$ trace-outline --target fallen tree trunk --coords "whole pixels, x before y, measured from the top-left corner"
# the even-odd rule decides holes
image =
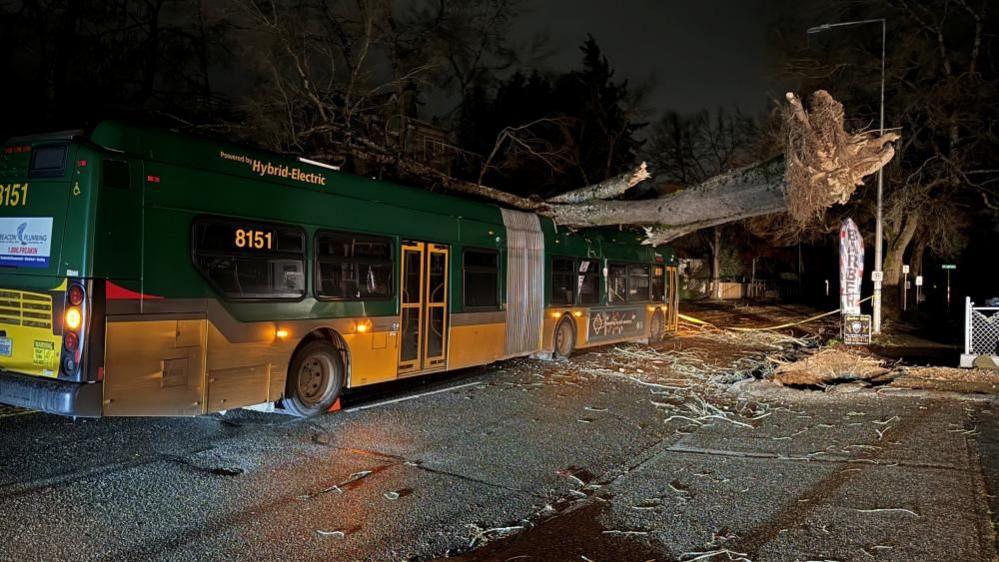
[[[814,218],[833,205],[845,203],[866,177],[885,166],[895,154],[891,143],[900,137],[894,132],[879,135],[869,132],[850,134],[844,130],[843,107],[825,91],[817,91],[811,98],[810,108],[806,109],[797,97],[788,92],[785,109],[785,154],[777,157],[716,176],[698,185],[652,199],[634,200],[611,200],[650,176],[644,163],[633,170],[607,180],[547,199],[526,198],[476,183],[457,179],[422,163],[402,159],[369,142],[358,148],[359,156],[382,163],[395,165],[408,174],[428,179],[447,190],[495,201],[504,205],[549,216],[559,225],[573,227],[630,225],[645,227],[648,244],[660,244],[701,229],[741,220],[785,211],[802,223]]]
[[[894,156],[893,142],[900,137],[894,132],[878,135],[871,132],[851,134],[844,131],[844,108],[825,91],[817,91],[811,98],[810,108],[806,109],[797,97],[788,92],[784,113],[785,155],[716,176],[696,186],[650,200],[626,201],[593,201],[568,205],[551,198],[541,212],[548,214],[559,224],[577,227],[629,224],[645,226],[648,244],[660,244],[701,229],[744,219],[786,211],[796,220],[803,223],[820,215],[832,205],[846,203],[865,177],[884,167]]]
[[[550,215],[558,224],[579,227],[633,224],[647,227],[648,243],[660,244],[701,229],[761,215],[776,213],[787,210],[784,158],[779,157],[769,161],[733,171],[713,178],[697,186],[653,199],[624,201],[592,201],[587,203],[568,205],[549,205],[543,212]]]

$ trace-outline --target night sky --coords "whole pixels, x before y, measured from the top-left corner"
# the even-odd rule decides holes
[[[645,104],[655,111],[672,110],[684,113],[724,106],[755,113],[767,109],[771,101],[783,94],[775,81],[768,62],[768,24],[773,18],[767,2],[719,0],[615,0],[611,2],[580,2],[576,0],[546,0],[531,3],[515,27],[526,43],[534,33],[548,32],[554,53],[547,63],[554,71],[578,67],[580,56],[578,47],[588,32],[594,36],[620,77],[639,83],[652,81],[653,87]]]

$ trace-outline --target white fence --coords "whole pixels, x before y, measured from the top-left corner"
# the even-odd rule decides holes
[[[961,367],[972,367],[977,357],[983,355],[991,356],[994,362],[999,363],[999,307],[975,307],[970,298],[966,298],[965,317],[965,348],[960,361]]]

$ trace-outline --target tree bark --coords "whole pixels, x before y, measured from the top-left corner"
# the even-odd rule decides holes
[[[909,246],[920,223],[920,216],[913,214],[906,217],[902,230],[890,241],[888,249],[885,256],[884,269],[884,284],[896,286],[900,283],[905,253]]]
[[[569,205],[550,204],[542,212],[551,216],[559,224],[577,227],[603,226],[624,224],[655,225],[648,230],[649,243],[663,243],[701,229],[752,217],[779,212],[786,210],[783,158],[779,158],[732,171],[712,178],[697,186],[651,200],[621,201],[598,201]]]
[[[916,244],[912,252],[910,262],[912,275],[923,275],[923,264],[924,256],[927,245],[925,238],[921,237],[917,239]]]
[[[901,313],[901,297],[900,288],[903,262],[905,253],[912,240],[920,222],[919,214],[911,214],[905,218],[902,230],[890,241],[885,257],[884,268],[883,309],[885,316],[892,318],[899,318]]]
[[[597,200],[605,200],[615,197],[624,193],[634,186],[650,177],[646,163],[642,162],[637,169],[632,172],[614,177],[599,183],[579,189],[567,192],[548,199],[548,203],[563,204],[574,204]]]

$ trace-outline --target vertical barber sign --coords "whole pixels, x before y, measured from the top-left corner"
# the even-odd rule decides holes
[[[848,217],[843,223],[840,230],[840,282],[841,314],[846,315],[860,315],[861,286],[863,278],[864,256],[864,250],[862,236],[853,220]]]

